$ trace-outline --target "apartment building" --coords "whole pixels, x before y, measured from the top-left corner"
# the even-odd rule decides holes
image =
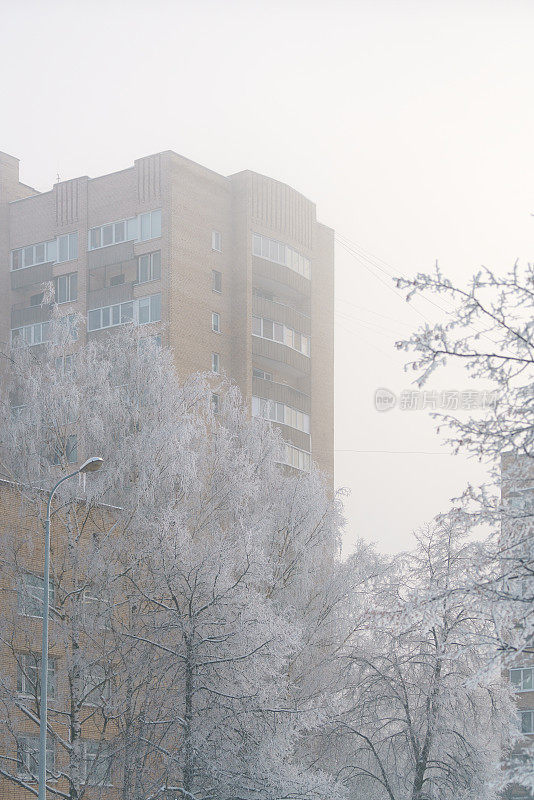
[[[172,349],[178,373],[184,376],[200,370],[226,376],[239,387],[253,414],[270,419],[281,431],[286,443],[286,462],[294,468],[308,470],[313,460],[332,480],[333,472],[333,231],[317,221],[315,205],[291,187],[248,170],[225,177],[170,151],[137,159],[131,167],[95,179],[84,176],[55,184],[50,191],[40,193],[19,181],[19,160],[0,152],[0,252],[4,266],[0,279],[0,343],[22,339],[32,346],[46,342],[51,311],[42,287],[53,281],[56,300],[68,313],[81,312],[88,324],[79,341],[103,335],[124,324],[148,325],[147,332]]]
[[[111,680],[102,665],[102,656],[106,647],[107,606],[91,586],[87,563],[91,555],[90,541],[115,525],[112,509],[106,507],[87,509],[81,501],[74,510],[59,509],[54,517],[54,553],[56,570],[50,581],[50,602],[55,611],[50,616],[48,672],[48,724],[56,735],[47,737],[47,766],[53,791],[47,795],[67,797],[73,774],[69,769],[69,755],[75,725],[79,744],[81,769],[76,779],[92,797],[114,797],[112,786],[121,776],[111,756],[111,740],[117,733],[116,723],[107,724],[103,709],[110,698]],[[47,492],[24,493],[17,485],[0,480],[0,705],[2,709],[0,732],[0,799],[21,800],[32,797],[39,761],[39,726],[40,678],[44,585],[43,573],[44,541],[42,520],[47,498]],[[79,517],[76,540],[79,548],[76,559],[82,568],[77,575],[69,562],[67,524],[71,524],[72,543],[72,520],[78,513]],[[77,667],[83,681],[78,684],[79,707],[73,699],[74,679]]]

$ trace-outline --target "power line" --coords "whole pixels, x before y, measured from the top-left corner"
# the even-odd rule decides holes
[[[380,276],[375,273],[367,264],[365,260],[350,247],[339,239],[337,239],[338,243],[370,274],[396,296],[405,304],[405,300],[404,297]],[[410,308],[427,322],[431,322],[428,318],[412,304],[408,304]]]
[[[380,262],[391,269],[395,269],[389,263],[378,257],[368,253],[361,245],[336,232],[336,239],[340,245],[352,255],[357,260],[361,263],[365,261],[378,269],[395,281],[395,275],[387,269],[375,262]],[[420,294],[419,297],[429,303],[448,316],[452,316],[452,311],[446,309],[424,294]],[[468,325],[478,336],[482,336],[493,344],[498,344],[495,340],[491,339],[484,330],[477,329],[472,323]],[[417,309],[413,306],[410,306],[428,322],[430,321]],[[445,300],[450,303],[452,308],[454,308],[452,301]],[[380,276],[375,275],[378,280]]]
[[[334,449],[335,454],[344,452],[348,453],[371,454],[384,454],[421,455],[444,455],[448,456],[452,455],[451,453],[436,451],[416,451],[398,450],[394,451],[388,450],[374,450],[352,449]]]
[[[383,314],[372,309],[367,308],[363,306],[358,305],[345,298],[339,297],[335,297],[336,302],[342,302],[347,304],[360,311],[363,311],[370,314],[373,314],[382,318],[395,322],[400,325],[411,328],[410,323],[401,321],[400,319]]]

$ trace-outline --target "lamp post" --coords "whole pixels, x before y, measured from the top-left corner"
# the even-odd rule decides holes
[[[40,719],[39,744],[38,800],[46,800],[46,747],[47,713],[48,649],[49,586],[50,534],[51,503],[55,492],[60,485],[67,480],[81,473],[93,472],[99,469],[103,463],[103,459],[98,457],[91,457],[85,461],[79,469],[63,478],[56,483],[49,495],[47,505],[47,512],[45,524],[45,546],[44,569],[42,644],[41,669]]]

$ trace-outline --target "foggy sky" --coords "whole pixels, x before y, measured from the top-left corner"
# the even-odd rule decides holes
[[[526,1],[380,0],[346,2],[303,0],[252,2],[189,0],[56,2],[2,0],[2,117],[0,149],[21,158],[21,180],[41,190],[78,175],[95,176],[127,167],[138,157],[170,148],[225,175],[247,168],[286,182],[317,203],[318,218],[379,261],[354,258],[340,245],[336,253],[336,485],[349,487],[347,545],[358,535],[377,541],[383,551],[407,547],[411,530],[443,509],[468,481],[479,481],[485,473],[477,463],[447,454],[424,411],[378,413],[373,408],[373,392],[378,385],[400,393],[413,379],[402,371],[403,359],[392,343],[423,321],[392,289],[387,272],[408,274],[431,269],[436,259],[450,276],[464,281],[482,264],[501,270],[530,257],[534,206],[532,158],[534,123],[532,51],[534,4]],[[468,377],[457,372],[439,382],[440,388],[473,389]],[[427,319],[436,319],[440,312],[428,303],[415,303]]]

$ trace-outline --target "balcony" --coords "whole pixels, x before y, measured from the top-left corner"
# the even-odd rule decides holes
[[[134,241],[127,241],[102,248],[88,251],[87,258],[87,262],[89,270],[126,262],[134,260]]]
[[[283,383],[252,377],[252,392],[255,396],[283,403],[306,413],[311,414],[311,399],[309,395],[302,392],[292,386]]]
[[[276,362],[277,372],[282,372],[284,377],[301,379],[301,377],[310,375],[310,358],[302,354],[288,346],[271,340],[252,335],[252,355],[255,356],[261,366],[268,370],[272,370],[273,367],[272,362]]]
[[[33,306],[29,307],[25,304],[12,305],[11,312],[11,328],[13,329],[32,324],[49,321],[51,318],[51,306],[47,305],[43,306]]]
[[[54,262],[48,262],[36,265],[11,271],[11,289],[14,291],[35,285],[38,285],[53,280],[53,268]]]
[[[287,443],[307,452],[311,452],[311,435],[286,425],[276,422],[272,422],[273,425],[279,428],[283,438]]]
[[[280,322],[293,329],[303,334],[311,336],[311,318],[292,307],[263,297],[253,293],[252,300],[252,309],[254,315]]]
[[[108,306],[129,301],[134,299],[134,286],[136,285],[134,281],[128,282],[112,286],[106,286],[87,293],[87,309],[89,310]]]
[[[311,281],[288,267],[253,255],[252,258],[253,281],[277,293],[281,285],[288,296],[294,298],[295,305],[302,305],[303,301],[308,302],[311,295]]]

